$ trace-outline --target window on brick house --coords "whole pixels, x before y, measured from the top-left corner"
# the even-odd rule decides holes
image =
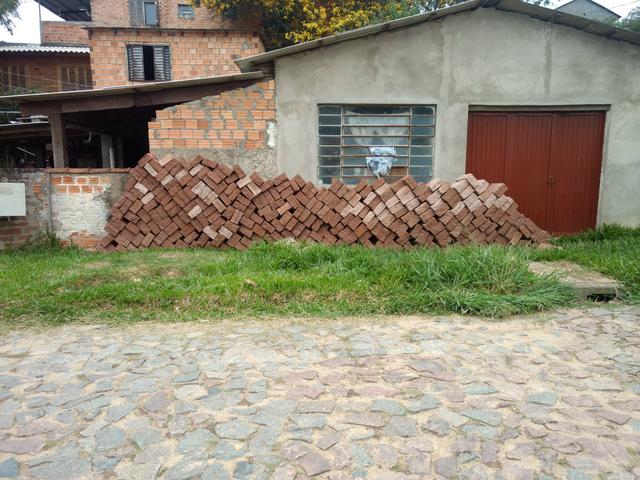
[[[154,2],[145,1],[144,4],[144,11],[145,25],[152,26],[158,25],[158,17],[157,4]]]
[[[60,68],[60,78],[61,90],[65,91],[78,90],[91,89],[92,85],[91,72],[90,68],[76,65],[62,65]]]
[[[191,19],[195,18],[195,12],[192,5],[186,4],[179,4],[178,7],[178,17],[184,19]]]
[[[171,80],[171,61],[170,46],[128,45],[127,52],[129,79],[132,81],[166,81]]]
[[[24,65],[0,65],[0,90],[5,91],[18,87],[27,87],[27,78]]]
[[[406,175],[410,175],[420,182],[428,181],[432,176],[435,129],[435,106],[403,105],[392,106],[384,105],[319,105],[318,124],[318,178],[320,184],[326,185],[337,179],[349,184],[355,184],[362,180],[373,181],[378,177],[390,181],[394,181]]]
[[[129,0],[130,18],[131,24],[134,25],[158,26],[159,24],[158,5],[156,0]]]

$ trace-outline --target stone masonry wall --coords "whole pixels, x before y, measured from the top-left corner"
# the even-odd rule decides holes
[[[41,44],[69,45],[88,45],[88,32],[85,28],[88,23],[82,22],[50,21],[44,21],[40,23],[41,35]]]
[[[104,227],[108,219],[110,208],[121,195],[128,176],[128,169],[48,169],[27,171],[0,171],[0,181],[21,182],[26,183],[27,216],[8,219],[0,218],[0,249],[14,248],[34,239],[47,231],[54,233],[65,245],[73,244],[88,249],[94,249],[97,243],[105,234]]]
[[[239,164],[245,170],[256,171],[266,177],[276,176],[276,140],[275,84],[273,80],[263,80],[248,86],[240,87],[194,101],[167,108],[156,112],[156,120],[149,123],[149,139],[151,152],[160,158],[168,154],[190,158],[197,155],[212,160],[233,164]]]
[[[114,33],[114,29],[99,29],[92,29],[90,40],[92,76],[95,88],[134,84],[129,79],[127,67],[126,48],[129,44],[167,45],[171,48],[172,80],[240,73],[234,61],[239,58],[264,52],[264,47],[258,34],[246,31],[208,31],[202,30],[186,31],[147,29],[121,29]]]

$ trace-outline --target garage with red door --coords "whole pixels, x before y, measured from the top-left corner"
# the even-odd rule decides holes
[[[509,190],[508,194],[519,204],[521,212],[533,220],[539,226],[554,234],[573,234],[596,226],[604,135],[605,111],[471,111],[469,115],[466,171],[491,182],[504,182]]]

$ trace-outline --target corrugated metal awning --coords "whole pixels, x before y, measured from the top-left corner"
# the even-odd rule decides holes
[[[0,53],[52,53],[75,54],[89,54],[91,49],[87,46],[47,45],[35,44],[26,44],[8,43],[0,42]]]
[[[41,5],[60,17],[66,20],[73,21],[91,21],[91,4],[90,0],[37,0]]]

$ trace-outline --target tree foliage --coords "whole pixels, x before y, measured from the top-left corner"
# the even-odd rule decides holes
[[[324,37],[336,33],[450,6],[464,0],[191,0],[195,6],[204,6],[216,14],[223,15],[233,12],[247,11],[256,8],[261,11],[264,23],[264,38],[267,49],[271,49]],[[550,0],[529,0],[532,4],[547,5]]]
[[[270,49],[319,38],[339,32],[354,29],[374,23],[381,22],[443,7],[450,3],[446,0],[192,0],[195,5],[203,5],[216,14],[223,15],[231,11],[245,11],[258,8],[263,15],[265,44]]]
[[[10,123],[10,121],[20,116],[20,108],[18,103],[14,101],[5,100],[0,102],[0,124]],[[18,87],[4,88],[0,83],[0,95],[5,96],[19,95],[35,93],[41,93],[40,89],[23,87]]]
[[[640,7],[636,7],[625,17],[617,21],[617,26],[631,31],[640,32]]]
[[[20,4],[20,0],[0,0],[0,26],[6,29],[12,34],[14,25],[13,21],[16,16],[17,18],[17,10]]]

